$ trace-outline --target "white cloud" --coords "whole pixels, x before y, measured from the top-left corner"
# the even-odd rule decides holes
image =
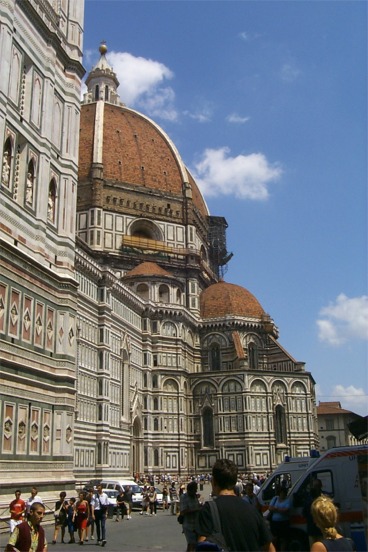
[[[261,35],[257,33],[252,33],[247,31],[243,31],[238,34],[238,37],[242,40],[246,42],[249,42],[258,39]]]
[[[163,64],[159,62],[141,57],[136,57],[129,53],[112,51],[107,54],[107,58],[117,75],[120,85],[118,92],[122,101],[130,107],[135,107],[144,110],[152,117],[159,117],[170,120],[176,120],[177,114],[174,103],[175,99],[175,94],[172,88],[167,85],[167,81],[172,79],[174,75],[172,71]]]
[[[206,123],[212,120],[214,108],[211,102],[205,102],[201,101],[200,103],[201,105],[197,107],[195,111],[191,111],[187,110],[183,112],[183,116],[184,115],[200,123]]]
[[[319,339],[331,345],[338,346],[352,339],[359,339],[368,340],[368,296],[364,295],[360,297],[350,298],[341,293],[337,298],[335,302],[321,309],[319,314],[321,318],[316,322],[319,329]]]
[[[201,159],[196,163],[193,170],[193,174],[204,195],[211,196],[232,195],[242,199],[263,200],[267,199],[269,194],[268,187],[269,183],[280,178],[282,171],[281,167],[276,164],[273,165],[269,163],[264,155],[260,153],[255,153],[247,155],[240,155],[233,157],[229,156],[230,150],[226,146],[218,149],[206,149],[202,155]]]
[[[232,113],[227,116],[226,119],[229,123],[243,124],[249,121],[250,117],[242,117],[236,113]]]
[[[284,63],[282,67],[281,66],[280,75],[281,79],[285,82],[292,82],[294,81],[300,76],[301,72],[295,65],[294,63]]]

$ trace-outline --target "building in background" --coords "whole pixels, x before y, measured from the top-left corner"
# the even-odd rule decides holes
[[[332,447],[354,445],[367,441],[358,440],[354,437],[349,428],[349,424],[359,421],[362,417],[350,411],[343,409],[340,402],[336,401],[337,402],[319,402],[317,407],[318,427],[318,431],[320,443],[320,450],[324,451]]]
[[[3,0],[0,5],[0,140],[2,160],[0,190],[0,366],[1,387],[0,476],[2,492],[17,485],[39,482],[44,492],[58,485],[71,487],[74,482],[74,430],[76,382],[76,326],[78,291],[74,265],[80,89],[84,70],[81,64],[84,2],[77,0],[47,1],[43,0]]]
[[[210,215],[204,199],[171,140],[155,122],[122,103],[117,92],[118,80],[106,57],[107,45],[101,44],[99,61],[86,78],[87,91],[82,102],[76,234],[77,240],[76,270],[80,285],[78,299],[78,416],[75,427],[76,477],[82,480],[91,474],[103,476],[114,473],[166,472],[184,474],[209,471],[216,457],[233,459],[243,471],[269,471],[288,455],[297,456],[308,455],[317,445],[314,380],[301,362],[297,362],[278,342],[278,329],[255,297],[247,289],[223,281],[224,268],[232,255],[227,251],[226,234],[227,222],[223,217]]]
[[[73,487],[76,482],[113,475],[128,476],[137,472],[190,474],[209,471],[216,457],[232,458],[242,471],[268,472],[287,456],[305,456],[318,445],[314,379],[302,363],[295,360],[278,342],[278,328],[257,300],[246,288],[222,280],[232,254],[227,251],[225,218],[211,215],[199,190],[171,139],[154,121],[124,105],[119,98],[117,77],[106,58],[107,46],[100,45],[100,60],[86,78],[87,91],[80,106],[83,1],[7,0],[0,7],[0,46],[1,62],[0,97],[0,143],[3,155],[0,201],[1,273],[0,277],[1,443],[0,459],[1,487],[4,494],[17,486],[37,482],[44,492]],[[77,141],[80,118],[79,160]]]

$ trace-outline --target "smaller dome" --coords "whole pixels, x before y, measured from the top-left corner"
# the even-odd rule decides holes
[[[200,298],[200,303],[201,317],[204,319],[219,318],[231,315],[238,316],[256,318],[262,318],[265,314],[261,305],[255,297],[246,289],[238,285],[221,281],[210,286],[201,293]]]
[[[143,262],[134,268],[125,274],[124,279],[132,277],[148,277],[155,276],[168,277],[172,278],[174,276],[154,262]]]

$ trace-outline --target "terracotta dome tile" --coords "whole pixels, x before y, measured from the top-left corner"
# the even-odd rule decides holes
[[[205,319],[225,317],[229,315],[256,318],[261,318],[265,313],[258,300],[246,289],[238,285],[227,283],[222,281],[210,286],[201,293],[200,300],[201,316]]]
[[[125,274],[123,279],[136,276],[156,276],[173,277],[173,275],[153,262],[143,262]]]

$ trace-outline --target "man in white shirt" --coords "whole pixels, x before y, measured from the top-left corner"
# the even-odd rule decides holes
[[[41,498],[40,498],[38,494],[38,490],[36,487],[32,487],[31,490],[31,495],[26,501],[26,518],[28,518],[30,514],[30,510],[33,503],[39,503],[43,504],[43,502]]]
[[[97,544],[100,544],[104,547],[106,544],[106,520],[109,502],[108,501],[108,496],[103,492],[102,485],[97,485],[97,490],[96,494],[92,498],[90,503],[92,510],[92,517],[94,521],[96,526],[97,538]]]

